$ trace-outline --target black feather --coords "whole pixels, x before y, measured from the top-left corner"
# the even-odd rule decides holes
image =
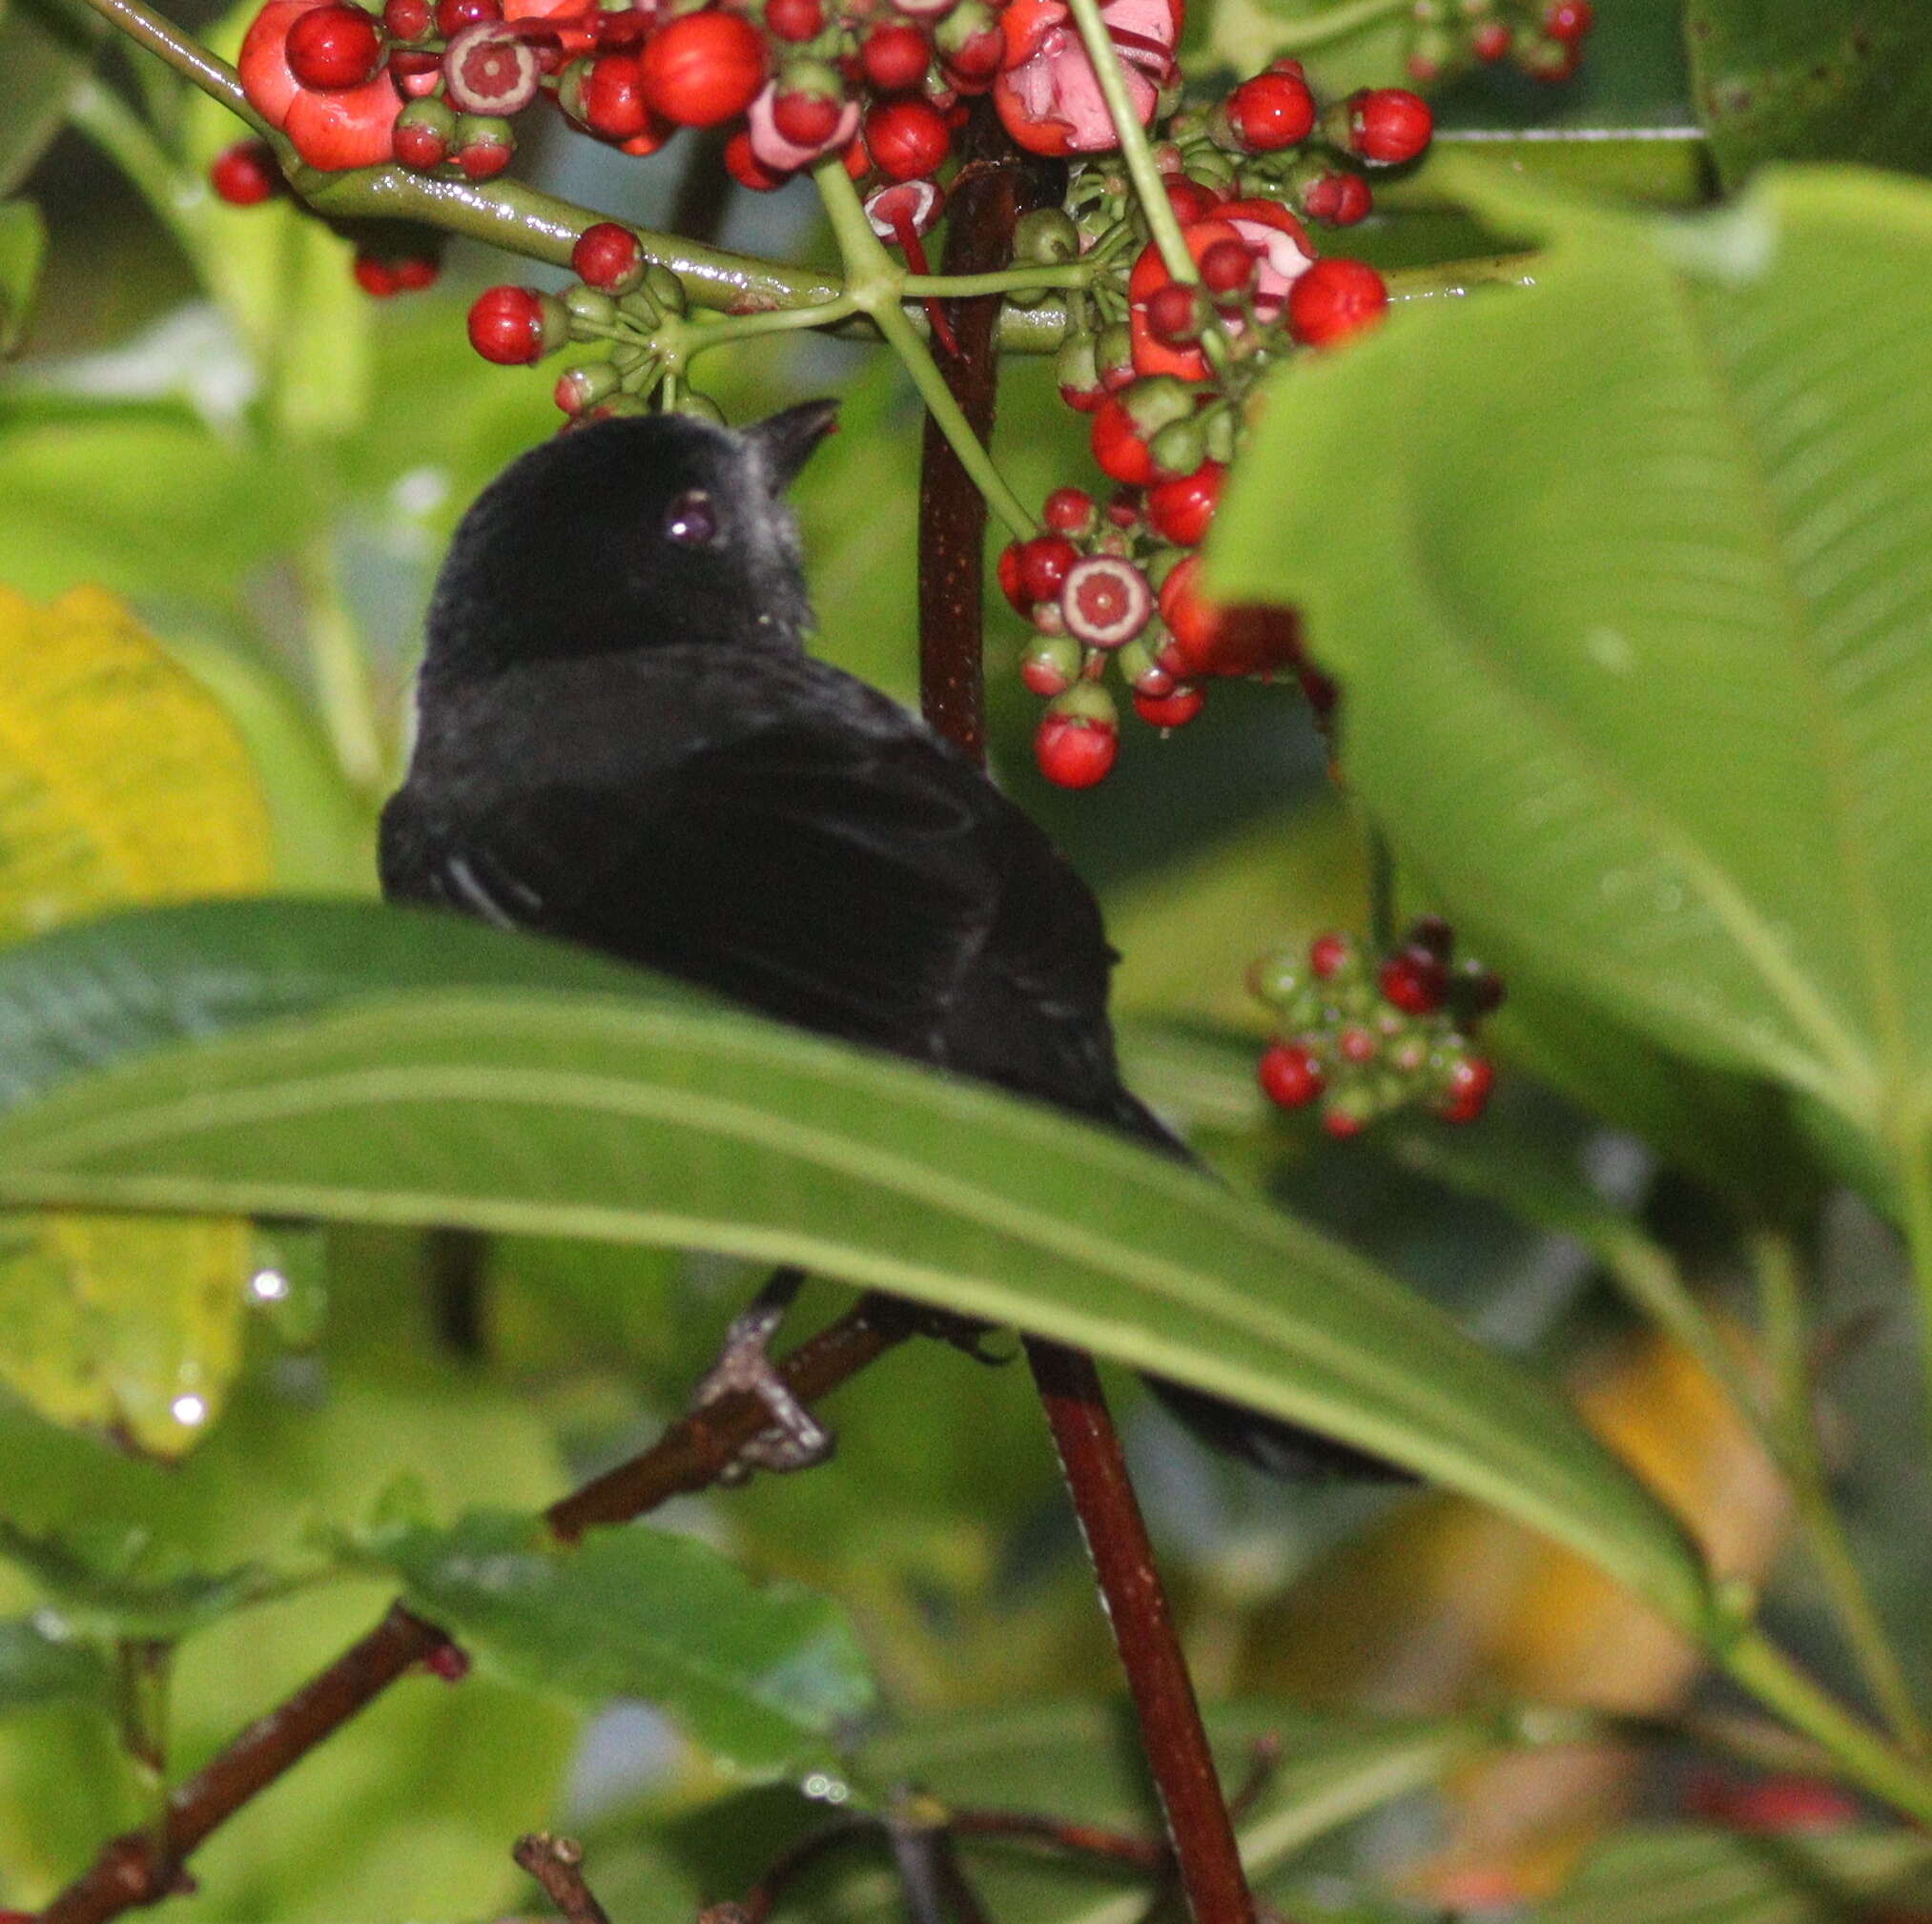
[[[569,433],[523,456],[480,498],[458,531],[431,604],[413,766],[381,819],[380,863],[385,894],[554,934],[699,984],[800,1026],[975,1076],[1115,1127],[1181,1157],[1188,1152],[1120,1082],[1106,1005],[1112,956],[1094,897],[1036,826],[955,748],[884,695],[803,651],[808,604],[783,485],[831,419],[818,402],[740,434],[672,417],[615,420]],[[1155,1381],[1163,1401],[1200,1435],[1278,1475],[1334,1468],[1387,1473],[1374,1459],[1198,1392]],[[699,545],[670,538],[666,521],[696,490],[707,495],[719,533]]]

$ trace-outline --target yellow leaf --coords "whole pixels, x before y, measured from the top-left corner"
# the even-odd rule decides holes
[[[270,878],[271,847],[265,800],[241,741],[215,702],[167,658],[116,599],[83,587],[46,606],[0,586],[0,944],[119,906],[256,891]],[[0,1349],[0,1382],[52,1421],[104,1428],[128,1443],[164,1455],[179,1454],[216,1412],[237,1364],[250,1231],[237,1219],[144,1218],[19,1213],[0,1222],[0,1316],[10,1339]]]

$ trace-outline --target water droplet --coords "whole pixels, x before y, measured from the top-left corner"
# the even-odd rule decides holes
[[[254,1301],[264,1303],[286,1300],[291,1293],[291,1284],[286,1275],[274,1267],[264,1267],[254,1274],[248,1284],[248,1294]]]
[[[804,1795],[812,1800],[833,1805],[842,1804],[849,1800],[851,1793],[850,1787],[842,1781],[825,1772],[815,1771],[808,1775],[801,1786]]]
[[[175,1422],[185,1427],[197,1427],[206,1422],[209,1409],[204,1399],[197,1395],[184,1394],[175,1399],[171,1406],[171,1412]]]

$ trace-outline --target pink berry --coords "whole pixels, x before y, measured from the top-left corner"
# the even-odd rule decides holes
[[[1485,1057],[1473,1056],[1458,1061],[1451,1070],[1448,1095],[1438,1112],[1444,1121],[1459,1124],[1471,1122],[1481,1116],[1489,1100],[1494,1081],[1494,1065]]]
[[[1346,936],[1330,932],[1318,935],[1311,944],[1309,952],[1310,969],[1319,979],[1331,980],[1347,965],[1352,955],[1351,946]]]
[[[1132,640],[1143,629],[1154,610],[1155,597],[1143,572],[1128,560],[1099,554],[1077,562],[1067,572],[1061,585],[1058,604],[1070,636],[1091,646],[1113,648]]]
[[[425,1668],[446,1682],[453,1684],[462,1682],[470,1670],[471,1661],[467,1653],[457,1645],[445,1642],[434,1648],[423,1660]]]
[[[1119,736],[1111,701],[1098,688],[1084,683],[1057,699],[1039,724],[1035,736],[1035,755],[1042,775],[1058,786],[1079,790],[1095,786],[1109,774],[1118,754]]]
[[[1411,1015],[1428,1015],[1443,1007],[1448,974],[1440,958],[1420,945],[1413,945],[1385,959],[1379,973],[1379,985],[1384,998],[1396,1008]]]

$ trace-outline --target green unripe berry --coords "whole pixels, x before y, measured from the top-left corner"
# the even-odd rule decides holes
[[[726,425],[726,419],[722,408],[709,397],[692,390],[687,390],[679,399],[674,411],[683,416],[720,426]]]
[[[1058,266],[1078,258],[1080,252],[1080,234],[1074,221],[1059,208],[1039,208],[1021,215],[1014,230],[1013,257],[1017,265]]]
[[[579,339],[591,338],[614,327],[619,314],[617,302],[609,296],[579,283],[567,289],[562,298],[573,321],[573,336]]]
[[[1142,378],[1121,392],[1120,399],[1135,426],[1150,443],[1169,424],[1191,420],[1195,407],[1195,393],[1192,387],[1176,377],[1163,375]],[[1173,471],[1189,473],[1190,467]]]
[[[1055,370],[1057,383],[1061,389],[1082,395],[1089,394],[1101,383],[1093,337],[1081,334],[1072,336],[1063,341],[1056,356]]]
[[[647,268],[644,284],[645,289],[666,313],[681,316],[687,313],[689,304],[683,282],[671,270],[656,262]]]

